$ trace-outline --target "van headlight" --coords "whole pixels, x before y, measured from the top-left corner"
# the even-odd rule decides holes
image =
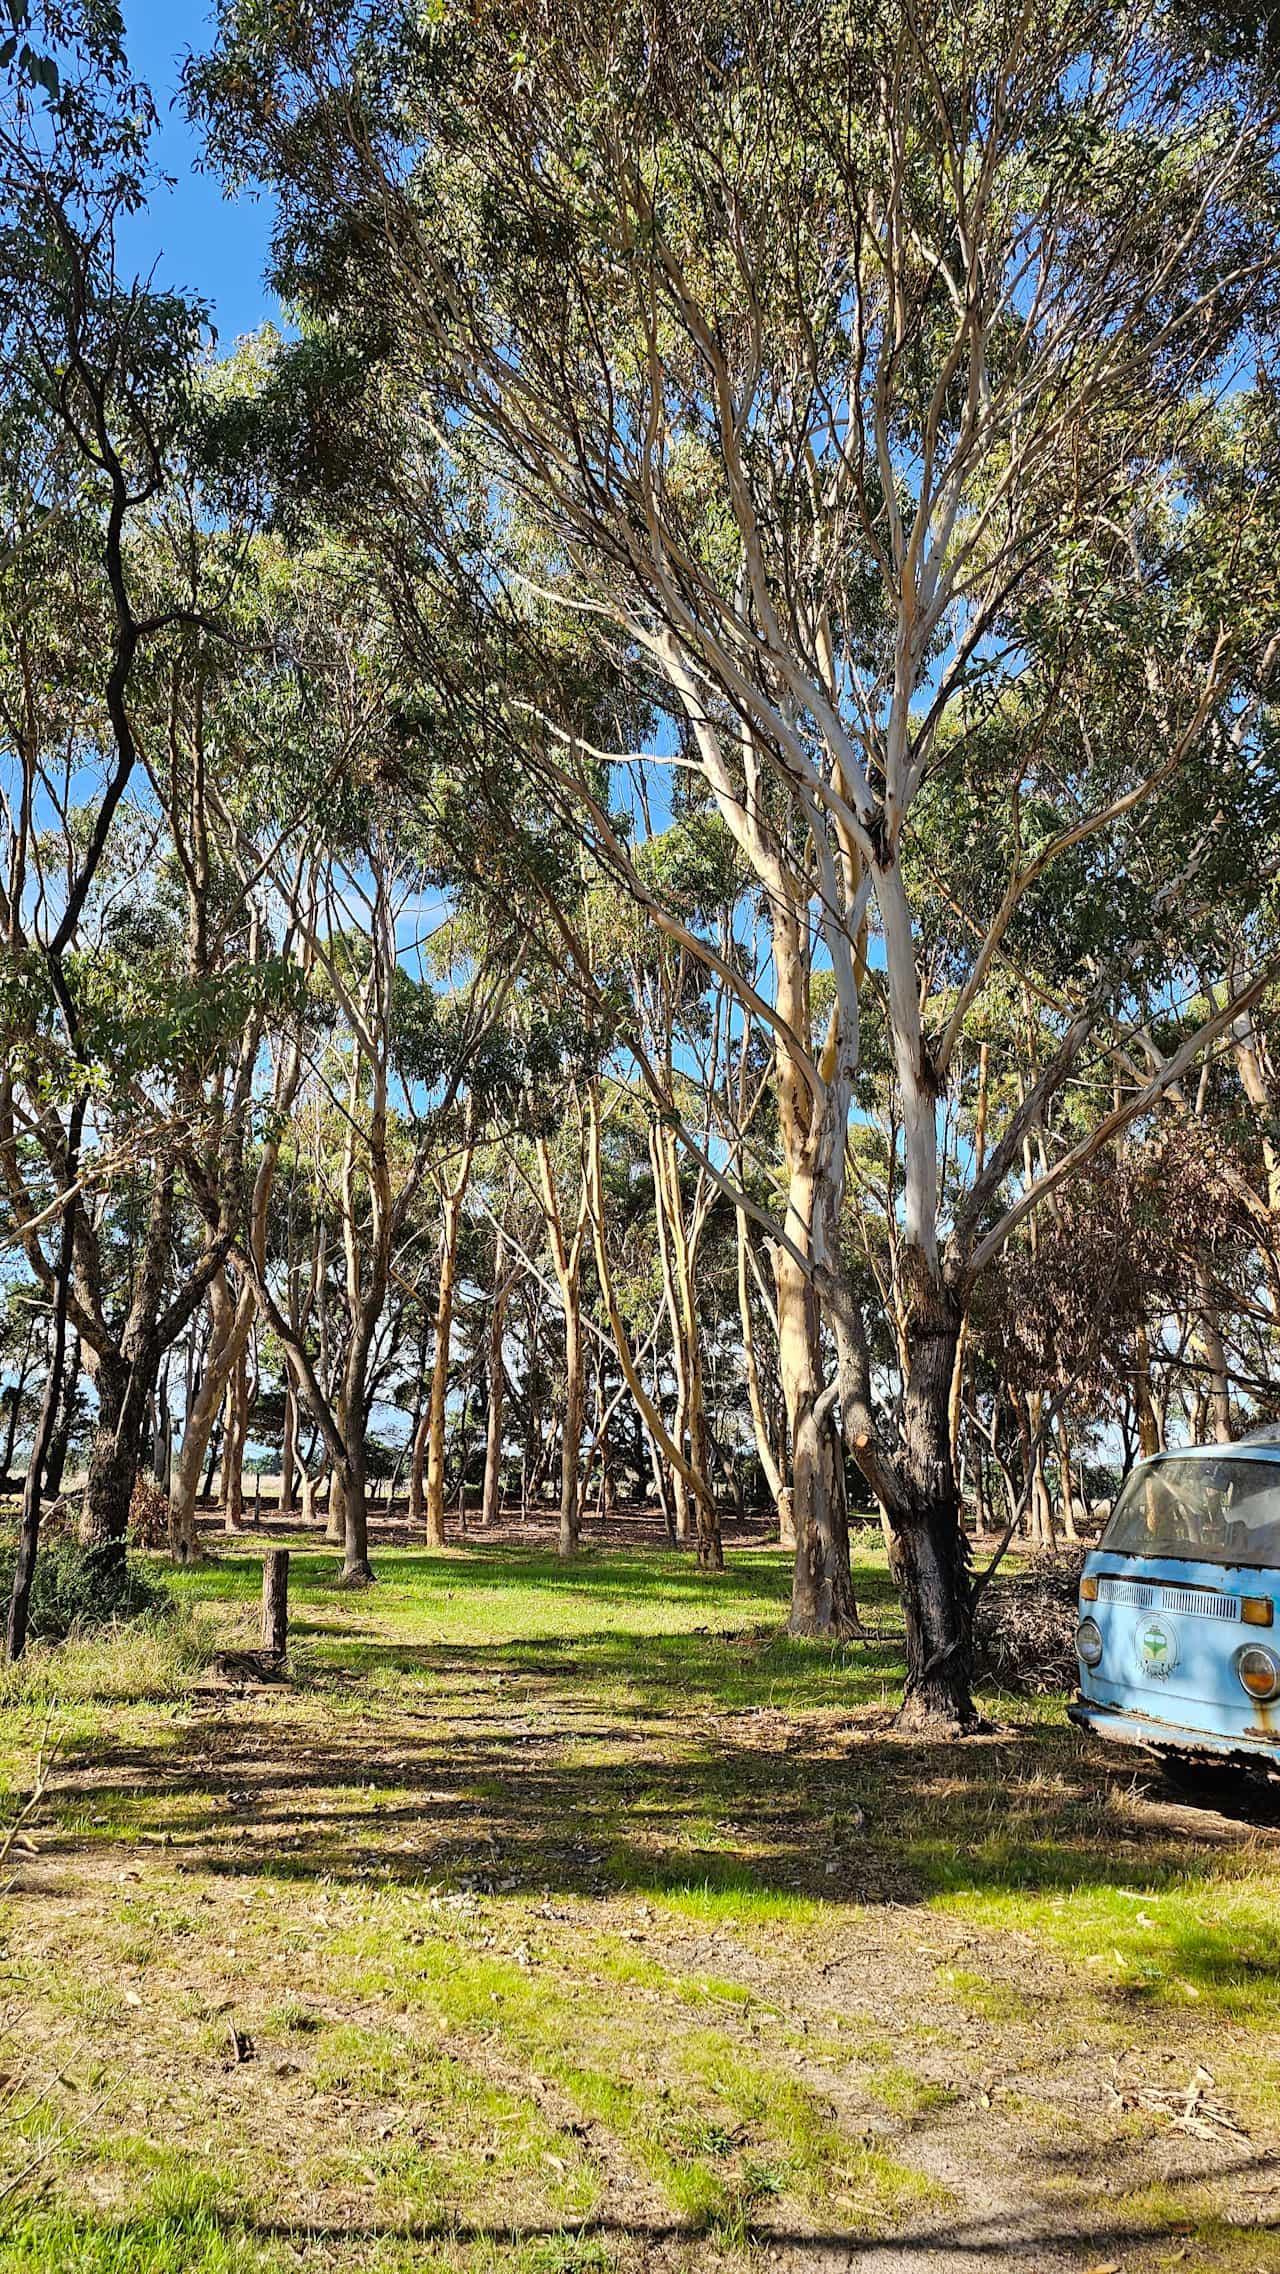
[[[1103,1655],[1103,1635],[1097,1623],[1093,1618],[1085,1618],[1080,1623],[1076,1632],[1075,1642],[1077,1654],[1083,1665],[1090,1669],[1096,1668]]]
[[[1261,1702],[1268,1702],[1280,1695],[1280,1660],[1272,1650],[1257,1644],[1247,1646],[1237,1652],[1235,1659],[1235,1668],[1242,1686],[1251,1698]]]

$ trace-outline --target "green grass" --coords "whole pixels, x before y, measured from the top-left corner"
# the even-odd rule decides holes
[[[43,2138],[56,2148],[0,2240],[0,2274],[151,2274],[437,2266],[468,2274],[754,2266],[775,2237],[946,2233],[962,2217],[926,2151],[933,2130],[976,2120],[1013,2185],[1057,2202],[1062,2091],[1086,2047],[1090,2078],[1144,2046],[1183,2082],[1202,2063],[1259,2139],[1277,2123],[1280,1959],[1274,1842],[1199,1836],[1071,1734],[1053,1700],[1017,1710],[1020,1725],[971,1745],[911,1745],[890,1727],[901,1664],[898,1620],[882,1558],[868,1550],[857,1578],[874,1640],[836,1649],[781,1634],[790,1573],[780,1553],[738,1554],[723,1579],[705,1580],[675,1554],[591,1553],[577,1563],[487,1543],[438,1554],[380,1551],[377,1587],[352,1596],[313,1539],[293,1543],[291,1685],[238,1697],[203,1694],[208,1643],[253,1637],[261,1562],[240,1548],[170,1579],[182,1615],[33,1657],[0,1691],[0,1776],[15,1804],[53,1697],[61,1744],[56,1777],[19,1864],[48,1900],[10,1899],[0,2033],[22,2020],[29,2091],[0,2121],[0,2185]],[[1272,2264],[1234,2257],[1248,2211],[1223,2187],[1168,2179],[1153,2118],[1125,2118],[1133,2203],[1123,2253],[1096,2247],[1082,2196],[1082,2253],[1152,2274],[1191,2232],[1205,2268]],[[1082,2162],[1109,2155],[1105,2095],[1074,2119]]]

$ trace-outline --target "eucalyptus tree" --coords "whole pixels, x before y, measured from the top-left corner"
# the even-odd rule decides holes
[[[1270,326],[1275,274],[1275,107],[1268,80],[1147,5],[884,12],[862,25],[845,7],[667,10],[500,6],[475,17],[363,4],[287,21],[227,0],[218,52],[192,79],[226,164],[270,178],[280,195],[280,274],[293,296],[413,366],[434,441],[468,426],[489,453],[489,479],[544,522],[564,598],[604,620],[664,695],[695,767],[777,914],[771,1029],[792,1171],[779,1244],[796,1269],[778,1309],[790,1404],[813,1344],[808,1308],[817,1289],[840,1351],[839,1380],[804,1387],[803,1444],[814,1449],[820,1408],[840,1394],[849,1440],[895,1531],[907,1620],[911,1711],[968,1722],[968,1592],[949,1436],[950,1391],[965,1294],[1024,1217],[1231,1023],[1222,1010],[1182,1035],[1164,1069],[1011,1201],[1006,1178],[1082,1055],[1123,1008],[1137,946],[1121,911],[1077,1001],[1060,1006],[1058,1041],[957,1209],[944,1216],[936,1112],[963,1033],[1017,913],[1047,870],[1146,810],[1196,815],[1163,880],[1166,909],[1201,859],[1233,711],[1268,662],[1229,577],[1198,634],[1172,653],[1153,649],[1140,737],[1103,766],[1041,767],[1047,713],[1016,688],[1044,594],[1060,627],[1107,620],[1112,577],[1146,515],[1187,497],[1205,396],[1232,384]],[[900,1121],[904,1374],[896,1417],[876,1409],[865,1327],[838,1254],[846,1133],[868,969],[880,968]],[[1002,719],[1010,762],[973,792],[1015,816],[1034,782],[1045,821],[944,986],[911,889],[911,849],[921,818],[971,759],[974,708]],[[805,1025],[803,965],[815,939],[835,978],[827,1029],[815,1045]],[[825,1489],[797,1434],[797,1501]],[[1268,517],[1257,492],[1238,506],[1250,529]]]
[[[353,1586],[369,1581],[366,1438],[375,1383],[373,1360],[394,1277],[404,1277],[407,1253],[423,1240],[416,1212],[432,1170],[442,1169],[471,1110],[470,1089],[514,972],[500,957],[480,961],[442,993],[415,963],[415,911],[430,862],[408,814],[382,792],[356,783],[343,837],[332,830],[317,872],[291,905],[311,962],[313,988],[329,1000],[324,1035],[311,1053],[305,1082],[317,1120],[316,1203],[337,1225],[341,1259],[341,1308],[329,1322],[334,1343],[328,1387],[305,1322],[281,1300],[277,1259],[242,1243],[237,1251],[268,1321],[296,1370],[329,1454],[343,1528],[344,1580]]]
[[[645,1063],[658,1073],[657,1087],[700,1136],[703,1159],[686,1177],[675,1114],[649,1113],[648,1138],[655,1222],[677,1391],[672,1431],[704,1489],[692,1496],[699,1564],[710,1571],[723,1568],[723,1550],[713,1489],[705,1374],[703,1321],[699,1296],[702,1247],[709,1214],[720,1194],[707,1170],[724,1062],[732,1047],[730,1001],[697,951],[636,920],[635,909],[628,960]],[[685,925],[707,925],[724,959],[734,954],[734,919],[744,880],[730,838],[715,826],[715,816],[679,816],[670,828],[650,836],[637,855],[648,888],[681,913]],[[690,1494],[678,1469],[673,1477],[677,1537],[690,1534]]]
[[[43,10],[62,57],[44,105],[18,90],[0,115],[4,224],[0,240],[0,356],[3,366],[5,548],[0,559],[0,725],[4,758],[3,887],[5,1063],[0,1079],[0,1156],[10,1231],[53,1312],[53,1348],[28,1482],[9,1648],[21,1650],[46,1456],[56,1450],[67,1321],[95,1386],[97,1409],[83,1516],[88,1536],[113,1552],[121,1541],[162,1351],[183,1331],[227,1247],[226,1221],[207,1227],[174,1285],[178,1225],[175,1117],[196,1143],[195,1120],[218,1107],[191,1068],[208,1069],[213,1030],[243,1043],[245,995],[198,1001],[184,982],[168,912],[153,897],[164,829],[147,796],[141,740],[158,657],[203,617],[204,601],[156,563],[155,518],[183,456],[202,330],[201,311],[177,296],[129,282],[116,267],[116,231],[146,193],[151,103],[126,72],[112,10]],[[112,1287],[112,1235],[123,1214],[139,1227],[127,1276]]]
[[[489,1203],[491,1271],[486,1308],[486,1385],[487,1395],[485,1457],[479,1523],[486,1529],[494,1525],[500,1509],[503,1477],[505,1399],[508,1379],[506,1330],[508,1307],[524,1270],[518,1255],[519,1239],[511,1240],[511,1219],[516,1203],[516,1179],[504,1159],[501,1170],[491,1178]]]

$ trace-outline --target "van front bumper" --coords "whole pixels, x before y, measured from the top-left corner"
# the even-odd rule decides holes
[[[1221,1761],[1240,1760],[1280,1772],[1280,1728],[1274,1736],[1264,1729],[1227,1735],[1172,1723],[1128,1709],[1078,1697],[1067,1706],[1068,1718],[1076,1725],[1109,1742],[1187,1757]]]

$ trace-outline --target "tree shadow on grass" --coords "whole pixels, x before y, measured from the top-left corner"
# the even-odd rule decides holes
[[[321,1686],[330,1672],[381,1680],[394,1676],[403,1683],[403,1702],[451,1706],[459,1696],[484,1696],[496,1682],[516,1683],[525,1698],[571,1699],[586,1711],[638,1710],[677,1720],[698,1713],[777,1710],[845,1712],[856,1706],[887,1703],[903,1677],[901,1635],[887,1630],[849,1643],[793,1638],[769,1621],[734,1629],[645,1634],[611,1627],[559,1636],[539,1634],[493,1644],[399,1642],[343,1636],[303,1618],[293,1628],[295,1639],[311,1646],[310,1669]]]
[[[861,1649],[821,1685],[825,1712],[784,1710],[790,1682],[805,1696],[808,1646],[777,1638],[649,1637],[608,1633],[489,1647],[344,1643],[344,1659],[368,1675],[391,1672],[401,1686],[393,1714],[298,1721],[290,1693],[211,1706],[193,1726],[188,1753],[98,1737],[61,1772],[58,1802],[75,1819],[94,1801],[113,1837],[168,1838],[165,1862],[209,1876],[513,1892],[672,1897],[694,1907],[785,1915],[799,1906],[1017,1897],[1033,1904],[1118,1889],[1208,1886],[1220,1873],[1220,1851],[1188,1827],[1186,1810],[1126,1807],[1135,1772],[1114,1772],[1067,1727],[1043,1723],[956,1745],[902,1738],[866,1700],[896,1669],[893,1643]],[[1195,1993],[1217,1998],[1245,1979],[1255,1992],[1280,1993],[1280,1929],[1243,1955],[1236,1935],[1213,1919],[1168,1930],[1173,1960]],[[73,1819],[44,1846],[69,1854],[93,1841]],[[422,1714],[404,1706],[405,1681],[421,1683]]]
[[[543,2219],[489,2225],[443,2214],[435,2219],[354,2216],[338,2224],[276,2220],[231,2206],[182,2213],[33,2214],[15,2240],[31,2244],[33,2267],[55,2262],[39,2253],[42,2227],[64,2252],[70,2244],[93,2266],[222,2267],[225,2247],[254,2250],[256,2264],[292,2264],[317,2251],[353,2253],[348,2263],[377,2265],[385,2248],[478,2250],[487,2268],[536,2250],[534,2262],[550,2274],[646,2264],[651,2253],[716,2238],[715,2224],[601,2215],[558,2223]],[[1034,2154],[1025,2164],[1026,2200],[1015,2222],[1000,2208],[987,2215],[909,2221],[880,2236],[829,2227],[821,2232],[748,2218],[736,2223],[730,2244],[768,2252],[771,2264],[794,2270],[864,2270],[996,2265],[1044,2269],[1085,2248],[1103,2261],[1199,2232],[1215,2261],[1280,2234],[1280,2214],[1242,2221],[1226,2217],[1197,2220],[1177,2211],[1109,2210],[1094,2198],[1043,2199],[1052,2177]],[[1275,2174],[1273,2159],[1258,2155],[1234,2159],[1230,2176],[1235,2183]]]

